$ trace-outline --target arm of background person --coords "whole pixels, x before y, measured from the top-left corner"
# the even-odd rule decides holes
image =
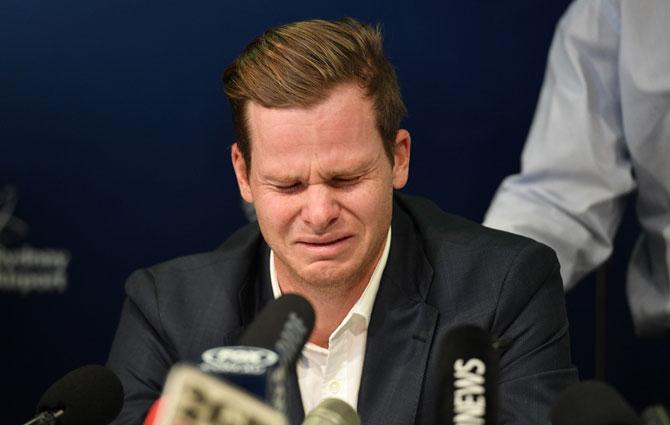
[[[625,196],[635,188],[629,155],[625,145],[620,105],[618,65],[620,23],[619,2],[611,0],[579,0],[572,4],[559,23],[551,46],[545,78],[534,120],[522,156],[521,172],[505,179],[499,188],[485,217],[484,225],[528,236],[552,247],[557,252],[565,288],[569,289],[582,277],[607,259],[611,252],[613,238],[625,207]]]
[[[637,184],[636,207],[641,233],[631,257],[627,278],[627,292],[637,335],[670,337],[670,67],[670,32],[667,27],[670,20],[670,3],[666,0],[647,0],[642,2],[621,2],[622,29],[619,70],[623,116],[626,140],[631,156]]]

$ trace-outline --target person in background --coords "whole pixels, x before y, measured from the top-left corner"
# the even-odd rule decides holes
[[[527,236],[551,246],[558,255],[565,289],[570,289],[583,277],[605,261],[611,253],[614,236],[631,193],[637,193],[637,213],[641,227],[641,233],[634,249],[627,274],[627,293],[636,331],[641,336],[670,336],[670,2],[663,0],[630,1],[610,0],[577,0],[569,8],[558,25],[550,51],[545,79],[533,123],[523,151],[520,173],[506,178],[499,188],[484,218],[484,225]]]

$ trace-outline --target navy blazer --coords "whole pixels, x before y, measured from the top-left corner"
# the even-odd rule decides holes
[[[436,424],[439,401],[439,343],[448,330],[461,324],[475,324],[487,330],[499,344],[500,424],[535,424],[547,422],[549,409],[560,392],[578,378],[570,359],[568,327],[558,261],[550,248],[526,238],[490,229],[444,212],[429,200],[395,193],[394,201],[391,248],[375,302],[369,328],[358,402],[358,412],[364,425]],[[177,259],[133,273],[126,284],[127,297],[108,363],[121,379],[125,392],[125,402],[122,412],[113,424],[140,424],[152,403],[160,394],[164,380],[172,364],[178,361],[199,362],[202,352],[213,347],[233,344],[263,306],[273,297],[269,275],[269,251],[255,223],[236,231],[217,251]],[[288,389],[288,416],[292,424],[301,424],[304,416],[297,379],[293,372]]]

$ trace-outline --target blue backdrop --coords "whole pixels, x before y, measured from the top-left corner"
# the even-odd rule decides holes
[[[83,0],[1,0],[0,5],[0,188],[15,187],[18,201],[12,212],[15,226],[20,221],[30,229],[21,240],[4,241],[11,250],[28,244],[36,249],[66,249],[72,257],[68,267],[69,284],[64,292],[24,293],[6,288],[0,291],[1,348],[0,353],[2,423],[21,423],[29,418],[41,393],[65,372],[87,363],[104,363],[119,316],[125,279],[134,269],[178,256],[214,248],[245,221],[229,161],[229,146],[232,141],[230,113],[219,79],[223,69],[252,38],[269,26],[305,18],[354,16],[363,21],[384,25],[387,53],[396,66],[409,114],[405,124],[414,137],[409,192],[429,196],[445,209],[480,221],[501,178],[515,170],[541,85],[547,51],[556,21],[567,6],[567,0],[485,0],[417,2],[344,0],[334,3],[301,0],[287,3],[267,1]],[[623,272],[637,226],[629,213],[620,234],[610,276],[608,379],[640,409],[661,396],[663,362],[670,354],[667,342],[635,340],[624,296]],[[586,282],[568,296],[574,359],[585,379],[593,375],[593,285]]]

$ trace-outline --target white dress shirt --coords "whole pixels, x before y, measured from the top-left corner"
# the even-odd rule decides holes
[[[611,253],[614,236],[625,207],[625,196],[637,188],[637,211],[642,231],[631,258],[627,278],[627,293],[637,334],[669,334],[670,327],[670,0],[576,0],[559,22],[550,51],[545,79],[533,123],[523,151],[521,173],[504,179],[485,218],[484,225],[529,236],[550,246],[557,252],[566,289],[570,289],[586,274],[605,261]]]
[[[343,400],[356,409],[362,371],[364,362],[367,333],[373,306],[390,249],[391,229],[389,229],[383,253],[375,268],[368,284],[364,292],[329,338],[329,347],[326,349],[310,342],[306,344],[297,365],[297,374],[304,410],[306,415],[325,398],[333,397]],[[275,298],[281,295],[274,262],[274,254],[271,250],[270,259],[270,270],[273,293]]]

